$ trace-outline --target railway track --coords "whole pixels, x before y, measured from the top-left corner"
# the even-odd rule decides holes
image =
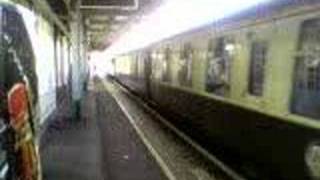
[[[223,162],[192,139],[173,125],[152,108],[139,97],[133,94],[121,85],[114,81],[108,81],[102,80],[103,85],[113,96],[143,141],[162,169],[170,180],[183,179],[197,179],[201,180],[212,179],[228,179],[243,180],[245,178]]]

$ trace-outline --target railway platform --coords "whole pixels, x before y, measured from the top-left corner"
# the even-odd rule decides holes
[[[139,139],[134,130],[127,122],[126,118],[108,92],[91,83],[90,90],[82,103],[81,119],[75,121],[69,118],[68,114],[61,114],[57,115],[58,119],[56,119],[49,125],[42,141],[43,145],[41,149],[42,158],[43,176],[45,180],[73,180],[118,180],[148,180],[152,179],[157,180],[165,180],[166,178],[147,150]],[[68,106],[61,109],[60,113],[65,113]]]
[[[236,176],[229,169],[214,161],[204,153],[199,152],[197,148],[191,143],[180,137],[179,134],[163,123],[160,117],[153,113],[141,102],[133,96],[129,94],[117,84],[111,80],[96,79],[90,82],[88,92],[82,103],[81,119],[77,120],[71,120],[66,112],[68,107],[62,108],[59,118],[52,121],[44,135],[43,135],[41,151],[42,158],[43,176],[45,180],[57,179],[61,180],[65,179],[90,180],[161,180],[190,180],[229,179]]]
[[[301,179],[320,180],[320,1],[310,0],[272,0],[238,1],[174,0],[0,0],[1,57],[0,64],[0,180],[184,180]]]

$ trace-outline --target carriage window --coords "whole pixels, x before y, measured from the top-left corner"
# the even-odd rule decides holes
[[[133,73],[135,78],[137,78],[139,74],[138,70],[138,66],[139,56],[137,55],[132,56],[134,57],[133,64]]]
[[[320,118],[320,59],[320,19],[311,19],[313,20],[308,20],[302,23],[300,35],[298,45],[298,50],[297,55],[295,61],[295,75],[294,79],[295,81],[293,91],[293,95],[292,112],[314,118]]]
[[[162,69],[163,67],[163,76],[162,78],[164,82],[170,82],[171,78],[170,80],[171,76],[170,71],[170,63],[172,51],[170,48],[166,48],[164,54],[163,64]]]
[[[215,94],[223,96],[227,96],[229,92],[230,88],[230,66],[233,56],[233,52],[235,47],[232,39],[222,37],[215,40],[211,40],[208,45],[207,60],[208,64],[207,67],[206,90]]]
[[[186,43],[180,52],[180,60],[179,64],[180,68],[178,74],[180,84],[184,86],[191,86],[192,82],[192,65],[193,51],[192,47],[190,43]]]
[[[138,61],[137,59],[138,69],[138,77],[139,79],[144,77],[145,69],[144,63],[145,59],[145,56],[143,54],[139,54]]]
[[[250,94],[257,96],[262,96],[263,92],[264,77],[265,71],[265,66],[267,58],[267,53],[268,49],[267,46],[267,42],[263,41],[256,41],[252,43],[251,48],[251,58],[249,79],[248,90]]]
[[[163,74],[164,70],[163,72],[164,68],[163,70],[164,57],[163,53],[160,51],[156,52],[154,52],[153,57],[153,62],[152,60],[153,66],[153,75],[154,79],[161,81],[163,77]]]

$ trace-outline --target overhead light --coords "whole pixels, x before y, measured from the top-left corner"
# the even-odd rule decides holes
[[[113,24],[111,27],[111,30],[118,30],[120,27],[120,25]]]
[[[105,27],[105,25],[104,24],[94,23],[95,24],[91,24],[90,27],[94,28]]]
[[[87,34],[87,36],[89,36],[93,35],[93,32],[92,31],[88,31]]]
[[[91,31],[93,30],[94,31],[102,31],[106,29],[106,26],[102,24],[94,24],[90,25],[88,29]]]
[[[88,26],[90,26],[90,19],[88,17],[85,21],[85,25]]]
[[[115,16],[114,19],[116,21],[123,21],[128,20],[129,17],[127,16],[121,15],[117,15],[119,16]]]
[[[91,17],[91,20],[94,21],[107,21],[111,20],[111,17],[106,15],[95,15]]]
[[[98,33],[106,31],[103,29],[90,29],[91,32]]]
[[[121,4],[121,3],[117,5],[102,5],[104,4],[98,5],[93,5],[89,3],[90,4],[82,4],[80,7],[80,9],[103,10],[115,10],[132,11],[136,11],[139,7],[139,0],[134,0],[133,3],[134,4],[122,5]]]

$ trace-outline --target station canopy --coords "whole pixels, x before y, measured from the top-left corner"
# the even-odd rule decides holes
[[[152,9],[160,4],[162,0],[82,0],[81,7],[80,7],[85,17],[85,23],[90,44],[91,48],[94,49],[102,50],[106,48],[122,34],[122,32],[126,31],[130,25],[135,23],[139,20],[142,15],[152,11]]]
[[[80,9],[83,15],[83,21],[88,39],[89,48],[93,50],[102,50],[107,48],[114,41],[119,37],[121,33],[125,31],[131,24],[135,24],[140,18],[144,14],[151,12],[153,8],[157,7],[164,0],[81,0],[81,4]],[[46,2],[51,9],[54,14],[58,15],[60,20],[68,27],[68,24],[72,18],[72,14],[75,10],[77,0],[30,0],[35,4],[43,4]],[[20,0],[13,0],[16,1],[22,1]]]

